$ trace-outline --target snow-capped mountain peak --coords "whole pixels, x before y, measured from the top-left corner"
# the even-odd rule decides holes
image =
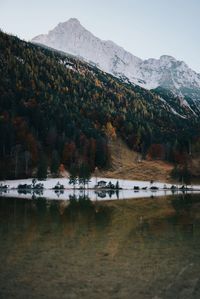
[[[67,21],[63,23],[59,23],[56,27],[47,34],[40,35],[32,39],[32,42],[42,44],[62,51],[68,53],[84,58],[86,61],[91,62],[96,65],[100,68],[109,73],[118,74],[118,73],[123,74],[128,77],[130,77],[133,71],[142,61],[141,59],[133,55],[111,41],[104,41],[96,37],[81,25],[77,19],[72,18]]]
[[[63,23],[59,23],[62,24],[66,24],[77,25],[81,25],[79,20],[76,18],[70,18],[69,20]]]
[[[110,40],[104,41],[95,36],[82,26],[80,22],[76,18],[72,18],[67,21],[59,24],[47,34],[40,35],[32,39],[32,42],[42,44],[55,49],[78,56],[95,65],[104,71],[112,74],[117,77],[126,78],[131,82],[147,89],[154,89],[158,87],[169,89],[177,95],[186,96],[191,98],[197,102],[200,98],[200,74],[198,74],[187,66],[185,62],[177,60],[173,57],[168,55],[163,55],[158,59],[151,58],[146,60],[141,59],[128,52]]]

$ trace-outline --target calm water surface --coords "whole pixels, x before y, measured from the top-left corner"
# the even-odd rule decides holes
[[[163,298],[200,298],[200,195],[188,195],[177,196],[113,201],[92,201],[88,198],[73,198],[69,201],[50,201],[43,198],[34,200],[7,198],[0,197],[0,299],[19,298],[50,298],[54,299],[71,298],[130,298],[141,299],[152,298],[156,299]]]

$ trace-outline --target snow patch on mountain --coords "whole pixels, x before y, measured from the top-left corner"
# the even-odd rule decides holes
[[[182,115],[175,110],[174,108],[169,105],[169,103],[167,103],[167,101],[161,97],[159,97],[160,101],[164,103],[165,107],[169,109],[168,110],[172,112],[174,114],[184,119],[188,118],[187,117]]]

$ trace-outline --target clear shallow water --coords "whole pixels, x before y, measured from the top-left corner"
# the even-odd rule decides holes
[[[6,198],[0,197],[0,298],[103,298],[182,298],[200,298],[200,195],[181,195],[168,197],[106,201],[91,201],[87,198],[71,199],[70,201],[37,199],[33,200]]]

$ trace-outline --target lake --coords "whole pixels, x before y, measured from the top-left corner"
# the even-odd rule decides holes
[[[92,201],[97,200],[110,200],[134,198],[139,198],[154,197],[165,196],[175,194],[181,194],[187,192],[196,193],[200,193],[200,185],[187,186],[194,191],[185,190],[181,189],[182,185],[176,185],[175,191],[172,187],[175,185],[154,181],[152,185],[152,183],[148,181],[127,180],[121,179],[102,178],[98,178],[92,177],[89,182],[86,189],[80,188],[84,186],[79,185],[74,189],[72,185],[70,185],[68,178],[49,178],[45,180],[39,181],[37,179],[37,183],[43,184],[43,189],[22,189],[17,187],[25,184],[31,186],[33,181],[32,178],[27,179],[15,180],[0,181],[0,186],[9,186],[5,189],[0,187],[0,197],[26,198],[27,199],[36,199],[40,197],[44,197],[48,199],[56,200],[69,200],[72,196],[81,197],[87,195]],[[120,189],[102,188],[96,188],[97,182],[99,183],[103,181],[107,184],[113,184],[115,187],[118,182]],[[59,184],[63,185],[64,189],[60,190],[54,188]],[[156,188],[156,190],[152,190],[152,188]]]
[[[0,299],[19,298],[50,298],[54,299],[71,298],[134,298],[138,299],[181,298],[200,298],[200,195],[187,194],[160,197],[97,201],[92,201],[86,196],[70,197],[70,200],[49,200],[39,197],[31,200],[19,198],[0,197]]]

